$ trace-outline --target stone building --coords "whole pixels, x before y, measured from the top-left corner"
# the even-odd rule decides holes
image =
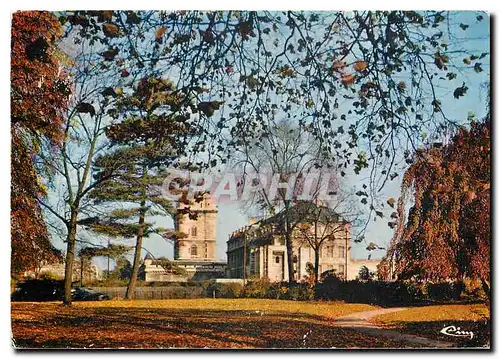
[[[175,240],[174,247],[174,260],[183,261],[212,262],[216,260],[216,219],[218,211],[216,204],[208,194],[199,202],[194,201],[189,205],[190,211],[196,214],[195,219],[185,214],[179,214],[175,216],[174,221],[175,230],[186,235],[183,237],[181,236]],[[179,209],[185,208],[188,205],[180,204]]]
[[[251,221],[250,225],[232,233],[227,243],[227,252],[228,264],[227,277],[232,278],[266,277],[271,281],[288,281],[289,277],[285,241],[284,235],[278,235],[277,226],[280,221],[278,215],[259,222]],[[350,230],[351,224],[343,220],[337,215],[335,224],[330,224],[322,230],[309,228],[323,234],[321,238],[327,238],[322,244],[319,251],[319,274],[329,270],[333,270],[343,277],[347,274],[347,279],[355,279],[364,264],[372,271],[380,261],[372,260],[351,260]],[[303,231],[293,230],[293,263],[295,280],[301,281],[308,275],[306,268],[308,263],[314,264],[314,251],[304,237]],[[324,230],[330,230],[330,236]]]
[[[196,214],[191,218],[186,214],[177,214],[174,218],[174,227],[176,232],[182,234],[175,239],[174,244],[174,258],[173,263],[186,271],[186,275],[174,275],[163,268],[159,263],[149,256],[145,256],[144,265],[145,281],[173,281],[202,280],[225,277],[226,262],[216,262],[216,220],[218,212],[217,206],[211,196],[206,194],[201,202],[194,201],[189,204],[190,212]],[[178,208],[182,209],[187,206],[181,203]]]
[[[174,264],[185,270],[185,274],[176,274],[171,271],[166,270],[161,264],[161,261],[153,259],[151,256],[147,255],[144,260],[144,280],[149,282],[154,281],[183,282],[190,280],[204,280],[222,278],[225,276],[226,268],[226,262],[205,262],[185,260],[181,261],[173,261]]]

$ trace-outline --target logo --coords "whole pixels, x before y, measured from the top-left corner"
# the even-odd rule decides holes
[[[255,197],[259,198],[263,196],[268,201],[276,201],[281,199],[303,201],[318,199],[324,201],[333,201],[336,197],[338,185],[335,174],[327,171],[317,171],[293,173],[275,173],[271,172],[251,173],[243,173],[229,172],[225,173],[195,172],[174,169],[170,171],[168,175],[163,182],[162,193],[165,197],[174,200],[179,200],[184,193],[191,201],[197,193],[209,192],[214,199],[219,202],[226,201],[246,201]]]
[[[458,337],[468,337],[472,340],[474,335],[472,331],[464,331],[459,327],[451,326],[449,326],[444,328],[439,332],[441,333],[449,336]]]

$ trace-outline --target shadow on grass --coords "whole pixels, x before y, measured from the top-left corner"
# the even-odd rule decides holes
[[[333,327],[330,320],[324,317],[304,314],[269,314],[253,311],[224,311],[181,309],[115,308],[97,308],[91,311],[87,309],[84,313],[79,312],[77,307],[62,313],[46,314],[35,321],[31,319],[12,319],[16,348],[81,348],[85,347],[102,348],[167,348],[171,347],[192,348],[379,348],[393,348],[414,347],[407,343],[384,337],[373,336],[348,328]]]
[[[430,339],[449,342],[453,343],[457,347],[466,347],[473,348],[490,346],[491,332],[490,320],[480,320],[476,321],[468,320],[464,321],[449,320],[445,321],[410,322],[394,322],[399,332],[426,337]],[[465,337],[456,337],[443,334],[440,330],[453,325],[463,331],[473,331],[473,339]]]
[[[450,305],[456,305],[479,304],[486,304],[488,303],[485,299],[470,298],[472,299],[448,300],[422,300],[405,302],[385,303],[368,303],[373,305],[377,305],[383,308],[406,307],[423,307],[427,306]],[[346,301],[346,303],[361,303],[363,302],[350,301]]]

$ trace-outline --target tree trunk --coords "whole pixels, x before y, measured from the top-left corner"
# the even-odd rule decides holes
[[[285,239],[286,245],[287,258],[288,266],[289,282],[291,283],[295,282],[295,277],[293,261],[293,250],[292,237],[290,232],[287,228]]]
[[[314,249],[314,283],[316,286],[319,280],[319,263],[320,255],[319,257],[320,252],[320,248],[318,247]]]
[[[139,226],[136,244],[133,264],[131,276],[128,284],[126,293],[125,298],[128,299],[133,299],[140,265],[140,261],[142,249],[142,245],[144,229],[145,217],[145,200],[141,201],[141,206],[139,220]]]
[[[83,287],[83,283],[84,267],[84,261],[82,256],[80,259],[80,286]]]
[[[78,214],[78,210],[72,210],[68,231],[67,240],[67,249],[65,267],[64,290],[64,295],[63,304],[69,306],[72,302],[71,290],[73,273],[73,267],[74,255],[76,240],[77,220]]]
[[[314,249],[315,260],[314,267],[314,283],[316,286],[319,280],[319,258],[321,243],[320,244],[315,246]],[[318,233],[317,225],[317,221],[315,221],[314,224],[314,244],[318,244],[318,238],[317,231]],[[317,204],[317,198],[316,200],[316,206]]]

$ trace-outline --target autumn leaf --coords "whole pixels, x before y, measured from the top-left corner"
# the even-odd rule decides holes
[[[110,87],[106,88],[103,92],[102,90],[102,95],[107,96],[109,96],[116,97],[117,95],[114,89]]]
[[[200,102],[198,105],[198,109],[202,112],[207,116],[210,117],[214,114],[215,110],[218,110],[223,102],[216,101],[213,101],[209,102]]]
[[[106,51],[102,53],[102,55],[106,61],[110,61],[114,60],[115,56],[119,53],[119,50],[116,46],[115,48],[111,48]]]
[[[449,60],[449,57],[446,55],[441,54],[439,51],[437,51],[434,56],[434,62],[437,67],[441,70],[447,70],[446,62],[447,64]]]
[[[456,99],[457,99],[463,96],[467,93],[468,88],[469,87],[465,86],[465,82],[463,82],[462,86],[459,87],[455,89],[453,94]]]
[[[398,91],[401,93],[403,93],[405,91],[406,87],[406,83],[404,81],[400,81],[397,86]]]
[[[343,61],[335,61],[332,66],[332,69],[337,72],[340,72],[346,67],[346,63]]]
[[[394,208],[395,200],[395,199],[391,197],[391,199],[390,197],[387,201],[387,203],[390,207]]]
[[[254,23],[250,20],[239,23],[237,26],[238,31],[241,37],[245,40],[249,39],[248,38],[248,35],[250,35],[252,31],[253,24]]]
[[[361,72],[361,73],[366,71],[368,64],[366,61],[356,61],[353,67],[355,71]]]
[[[119,27],[117,25],[109,23],[107,23],[102,25],[103,33],[104,31],[105,36],[113,38],[115,37],[119,37],[120,35]]]
[[[343,84],[347,86],[353,84],[356,76],[353,74],[343,74],[341,80]]]
[[[167,27],[163,26],[159,28],[158,28],[155,33],[155,39],[158,43],[162,38],[165,33]]]
[[[366,248],[366,250],[371,251],[377,249],[377,247],[375,243],[371,242],[370,242]]]
[[[94,117],[95,114],[95,109],[92,104],[84,102],[80,102],[76,107],[76,111],[80,113],[87,113]]]
[[[127,17],[126,22],[128,24],[139,24],[141,20],[135,11],[128,11],[126,14]]]
[[[131,74],[125,69],[122,69],[120,75],[121,73],[121,77],[127,77]]]

